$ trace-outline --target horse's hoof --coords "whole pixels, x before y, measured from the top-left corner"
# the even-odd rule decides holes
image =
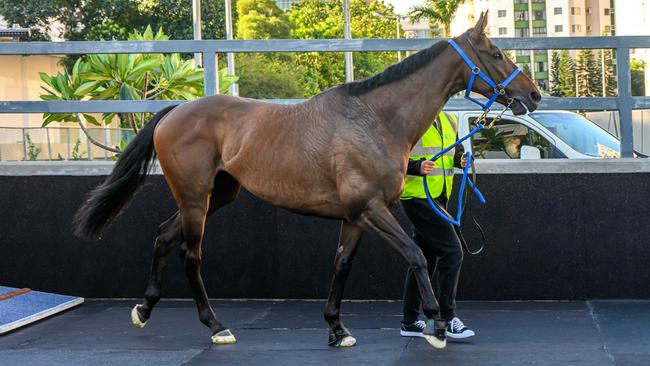
[[[138,328],[143,328],[146,324],[147,320],[145,319],[143,320],[138,309],[142,306],[141,305],[137,305],[132,309],[131,316],[131,320],[133,325]]]
[[[354,337],[350,336],[346,336],[338,342],[337,348],[338,347],[352,347],[356,345],[356,340]]]
[[[427,341],[432,346],[437,349],[444,349],[446,346],[446,321],[441,319],[433,320],[434,319],[429,319],[423,332],[423,336]]]
[[[446,346],[446,339],[441,339],[433,335],[424,334],[424,337],[430,345],[437,349],[444,349]]]
[[[211,338],[213,344],[219,345],[234,344],[236,341],[236,339],[229,329],[225,329],[213,335]]]
[[[351,334],[348,329],[341,325],[339,329],[335,330],[330,329],[329,333],[329,337],[328,344],[333,347],[351,347],[356,345],[356,340]]]

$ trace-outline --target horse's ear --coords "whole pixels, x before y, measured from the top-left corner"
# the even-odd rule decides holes
[[[485,33],[485,30],[487,26],[488,20],[488,11],[482,12],[481,13],[480,17],[476,24],[474,28],[474,32],[477,36],[478,35]]]

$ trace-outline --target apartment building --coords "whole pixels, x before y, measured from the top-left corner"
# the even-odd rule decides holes
[[[531,37],[592,36],[597,36],[605,34],[611,34],[615,31],[613,18],[614,0],[468,0],[458,11],[452,24],[452,34],[460,34],[475,23],[481,11],[489,10],[488,32],[493,37]],[[519,67],[528,71],[539,87],[545,90],[549,88],[549,64],[550,56],[548,51],[539,51],[517,50],[515,56]]]
[[[276,0],[276,2],[277,6],[283,10],[287,10],[290,8],[292,4],[301,1],[299,0]]]
[[[617,35],[625,36],[628,35],[650,35],[650,1],[646,0],[631,1],[629,0],[615,0],[617,22],[615,31]],[[641,60],[650,65],[650,49],[632,49],[630,57],[633,59]],[[647,96],[650,91],[650,72],[646,65],[645,80],[645,87]]]

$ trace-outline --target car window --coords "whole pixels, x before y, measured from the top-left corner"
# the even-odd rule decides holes
[[[554,158],[559,157],[553,145],[546,138],[527,126],[514,120],[505,118],[495,123],[491,129],[483,129],[472,136],[472,147],[475,158],[492,159],[520,159],[520,154],[521,146],[526,145],[535,147],[539,149],[541,154],[541,158]],[[476,126],[477,117],[470,117],[469,122],[472,129]],[[485,125],[488,126],[492,122],[493,118],[487,118]]]

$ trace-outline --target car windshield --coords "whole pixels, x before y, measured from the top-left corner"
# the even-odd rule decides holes
[[[542,124],[547,129],[573,148],[575,150],[583,154],[596,157],[611,157],[610,155],[618,155],[620,152],[620,144],[618,140],[607,132],[589,120],[578,114],[572,113],[531,113],[530,116]]]

